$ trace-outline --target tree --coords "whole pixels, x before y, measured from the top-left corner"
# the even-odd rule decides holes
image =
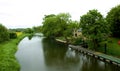
[[[9,32],[10,39],[13,39],[17,38],[17,34],[14,32]]]
[[[71,29],[69,25],[70,25],[70,21],[71,15],[68,13],[61,13],[57,15],[57,17],[59,25],[57,26],[60,26],[60,30],[61,36],[63,36],[68,43],[69,41],[68,40],[68,36],[70,36],[72,32],[71,33]]]
[[[119,37],[120,39],[120,5],[119,5],[115,7],[110,10],[110,12],[108,12],[108,14],[106,18],[107,22],[111,29],[112,35],[112,36],[117,37]]]
[[[0,43],[5,41],[9,40],[9,33],[7,28],[1,24],[0,25]]]
[[[35,26],[31,29],[33,29],[33,31],[37,33],[42,32],[42,26]]]
[[[98,48],[100,43],[101,42],[108,37],[108,31],[109,33],[108,25],[107,25],[105,20],[101,14],[96,10],[90,10],[88,13],[82,16],[81,17],[80,21],[80,25],[82,29],[82,33],[85,38],[89,41],[91,41],[88,43],[90,43],[89,47],[93,47],[96,51],[97,46]]]
[[[66,31],[68,27],[67,27],[69,23],[70,18],[70,14],[66,13],[61,13],[57,15],[52,14],[48,15],[45,15],[44,19],[43,17],[43,26],[42,31],[43,29],[43,34],[47,37],[52,37],[53,38],[62,36],[66,37],[67,35],[66,36],[67,31]]]
[[[34,31],[32,30],[34,29],[29,28],[25,29],[24,33],[25,32],[26,33],[32,34]]]
[[[51,38],[52,37],[53,38],[57,36],[59,32],[60,29],[56,28],[58,27],[57,24],[58,26],[57,22],[56,15],[51,14],[49,15],[45,15],[45,17],[43,19],[42,34],[43,32],[44,36]]]

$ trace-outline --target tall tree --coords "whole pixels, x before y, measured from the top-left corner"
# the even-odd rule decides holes
[[[1,24],[0,25],[0,43],[5,41],[9,40],[9,33],[7,28]]]
[[[111,29],[112,35],[112,36],[117,37],[119,37],[120,39],[120,5],[119,5],[115,7],[110,10],[110,12],[108,12],[108,14],[106,18],[106,19],[108,23],[108,26],[109,24]]]
[[[61,13],[57,15],[57,19],[58,19],[59,26],[61,30],[60,29],[61,36],[65,37],[65,38],[68,43],[68,37],[71,33],[71,31],[69,30],[71,30],[69,26],[70,25],[70,21],[71,15],[68,13]]]
[[[45,15],[44,19],[43,17],[43,26],[42,31],[43,29],[43,34],[47,37],[55,37],[53,38],[57,37],[62,36],[66,37],[67,35],[66,36],[67,31],[66,31],[68,27],[67,27],[69,23],[70,17],[71,17],[70,14],[66,13],[61,13],[57,15],[52,14],[48,15]]]
[[[53,38],[57,36],[59,31],[59,29],[57,27],[58,24],[57,23],[56,15],[52,14],[48,15],[45,15],[45,18],[44,16],[43,20],[42,33],[47,37],[52,37]]]
[[[92,46],[89,45],[89,47],[92,47],[96,50],[97,47],[99,47],[99,43],[103,41],[103,40],[107,38],[109,30],[108,31],[108,27],[106,23],[106,22],[101,14],[96,10],[90,10],[88,13],[82,16],[81,17],[80,21],[80,25],[82,29],[82,33],[84,36],[85,37],[86,37],[88,41],[91,41],[89,42],[91,45]]]

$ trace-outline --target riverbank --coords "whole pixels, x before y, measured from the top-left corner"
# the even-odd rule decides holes
[[[100,59],[104,61],[104,60],[110,63],[114,64],[120,67],[120,58],[118,58],[118,56],[114,57],[114,55],[111,54],[110,56],[110,53],[112,53],[112,52],[109,52],[109,54],[105,54],[101,52],[93,51],[89,49],[84,48],[79,45],[79,46],[69,45],[72,48],[76,50],[83,52],[86,54],[93,56],[96,58]],[[66,43],[66,41],[60,39],[56,39],[56,41],[61,42],[61,43]],[[109,48],[109,51],[110,51],[110,48]],[[112,43],[113,43],[113,42]],[[112,50],[112,49],[111,49]],[[114,50],[114,49],[113,50]],[[119,51],[119,50],[118,50]],[[115,52],[115,51],[114,52]]]
[[[23,34],[22,35],[15,39],[12,39],[8,41],[4,42],[0,44],[0,71],[19,71],[20,69],[20,64],[19,66],[18,62],[15,57],[15,54],[17,50],[17,45],[19,42],[21,40],[27,35]]]
[[[69,45],[69,47],[77,51],[91,56],[106,62],[116,65],[119,67],[120,67],[120,59],[112,56],[108,55],[98,52],[86,49],[87,48],[83,48],[80,46]]]
[[[119,46],[118,42],[120,39],[118,38],[109,38],[107,43],[106,54],[114,56],[120,58],[120,44]],[[98,53],[99,52],[104,53],[105,52],[105,48],[104,47],[106,46],[101,46],[103,47],[97,48]],[[55,40],[61,42],[66,43],[66,41],[64,39],[58,38]],[[79,41],[79,37],[77,40],[76,38],[77,42],[73,43],[69,43],[75,45],[80,45],[79,43],[82,41]],[[74,42],[74,41],[75,40],[71,41]],[[76,44],[76,43],[77,43],[78,44]]]
[[[68,43],[66,41],[58,39],[55,40],[62,43]]]
[[[119,57],[120,59],[120,44],[119,46],[118,42],[120,39],[120,38],[109,38],[109,42],[107,44],[107,51],[108,49],[107,54],[108,54]]]

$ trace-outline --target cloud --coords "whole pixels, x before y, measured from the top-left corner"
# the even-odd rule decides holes
[[[120,0],[0,0],[0,23],[3,23],[6,27],[11,28],[13,28],[24,27],[22,28],[36,26],[41,25],[42,21],[42,17],[43,18],[45,14],[57,14],[61,12],[66,12],[64,13],[69,12],[71,15],[73,20],[77,20],[79,21],[81,15],[82,15],[88,12],[88,10],[94,9],[98,9],[98,11],[102,13],[105,17],[107,13],[112,7],[113,7],[119,4],[120,2]]]

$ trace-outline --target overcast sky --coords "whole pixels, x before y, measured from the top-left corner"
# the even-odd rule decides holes
[[[70,13],[72,17],[72,20],[76,20],[79,21],[81,15],[86,14],[89,10],[93,9],[97,9],[102,15],[106,16],[107,12],[109,12],[109,11],[111,8],[116,6],[120,4],[120,0],[0,0],[0,23],[1,23],[7,27],[8,28],[25,28],[35,26],[41,25],[42,23],[42,17],[43,19],[44,15],[53,14],[57,14],[62,12],[66,13]]]

